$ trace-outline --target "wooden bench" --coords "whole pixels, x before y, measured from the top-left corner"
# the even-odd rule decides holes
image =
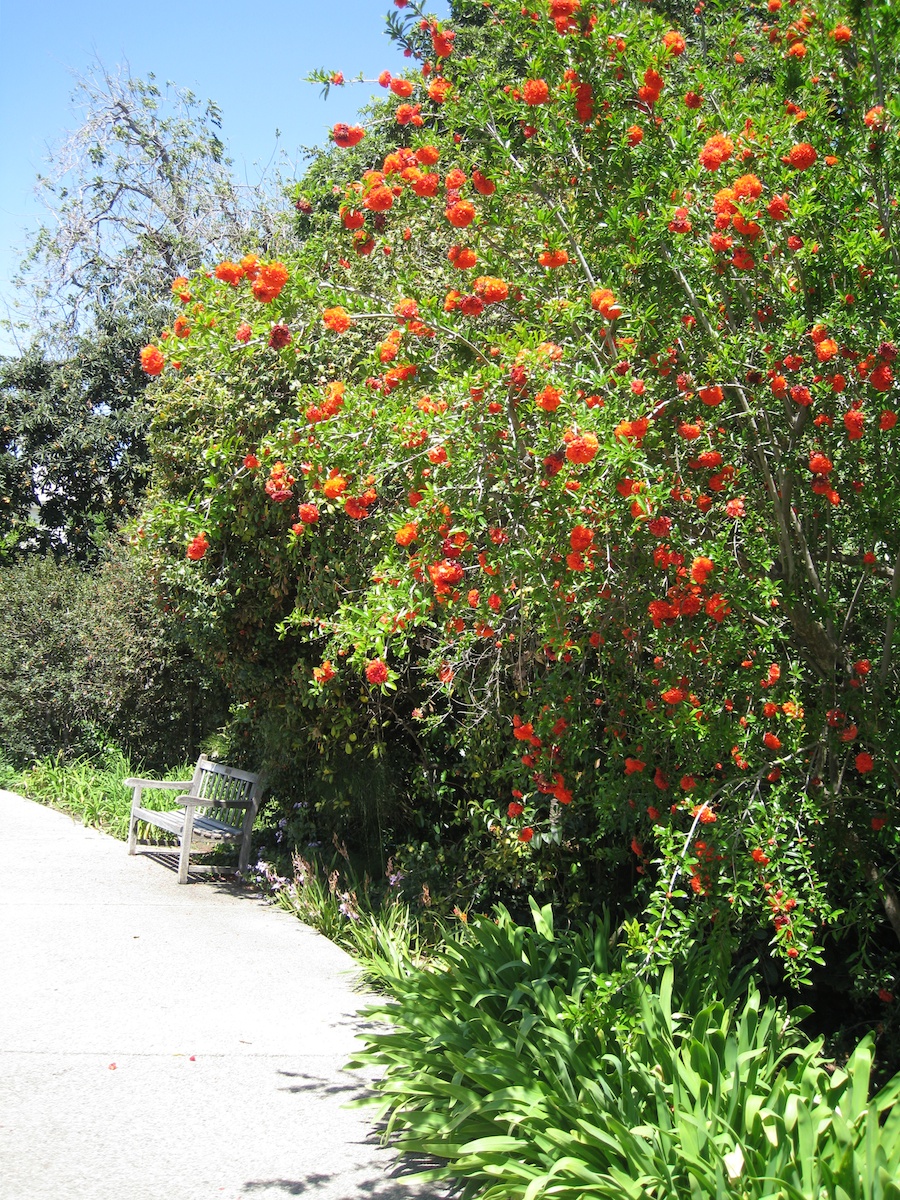
[[[180,845],[178,883],[187,883],[191,849],[210,850],[223,843],[240,842],[238,870],[244,872],[249,865],[252,829],[261,800],[264,786],[260,776],[217,763],[201,754],[191,781],[165,781],[130,778],[123,781],[133,792],[129,828],[128,853],[134,855],[137,847],[137,828],[139,821],[155,826],[178,837]],[[142,806],[142,792],[146,789],[167,789],[182,793],[175,797],[176,810],[158,811]],[[243,822],[234,824],[240,810],[244,810]]]

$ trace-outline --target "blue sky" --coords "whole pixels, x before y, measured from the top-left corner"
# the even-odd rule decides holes
[[[273,0],[257,5],[244,0],[198,0],[147,9],[124,0],[7,0],[0,11],[0,40],[5,50],[0,82],[0,125],[3,129],[3,152],[0,167],[0,316],[4,315],[10,283],[29,229],[40,220],[43,209],[34,195],[34,182],[50,145],[80,123],[70,103],[75,75],[84,74],[98,59],[110,71],[123,64],[134,77],[155,73],[158,85],[170,81],[218,104],[223,112],[223,132],[238,178],[254,181],[279,146],[295,162],[298,146],[319,144],[336,121],[351,119],[373,90],[363,85],[332,90],[327,102],[320,98],[320,88],[303,82],[307,73],[319,67],[342,70],[348,78],[362,72],[372,80],[384,67],[399,72],[404,61],[385,36],[384,17],[391,0]],[[447,0],[436,0],[427,7],[439,16],[447,15]],[[0,352],[12,348],[0,334]]]

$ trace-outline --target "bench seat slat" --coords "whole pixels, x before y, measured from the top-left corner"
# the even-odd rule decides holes
[[[157,826],[179,836],[184,828],[185,820],[184,813],[179,811],[160,811],[137,808],[132,813],[138,819]],[[194,819],[193,828],[195,833],[204,833],[209,837],[225,839],[239,839],[242,834],[242,829],[210,817],[197,815]]]

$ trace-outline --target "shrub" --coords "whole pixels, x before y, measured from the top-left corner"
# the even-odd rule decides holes
[[[218,663],[240,706],[240,735],[262,738],[281,768],[335,774],[345,758],[388,760],[399,797],[379,835],[415,868],[440,873],[459,904],[552,893],[572,911],[590,911],[599,897],[641,916],[653,953],[716,924],[745,949],[762,945],[793,981],[811,979],[834,927],[861,993],[888,989],[897,964],[900,906],[891,874],[896,855],[897,603],[900,569],[895,363],[900,257],[889,189],[900,154],[890,103],[900,39],[893,13],[830,0],[818,13],[714,1],[672,30],[671,4],[557,5],[549,15],[499,0],[488,17],[499,55],[440,54],[439,78],[433,28],[415,4],[391,22],[394,35],[432,73],[409,78],[413,104],[378,112],[397,134],[388,155],[353,133],[359,176],[309,216],[304,244],[283,262],[224,266],[192,280],[189,300],[147,355],[156,373],[151,506],[136,532],[204,660]],[[357,771],[354,805],[367,802],[364,770]]]
[[[0,578],[0,749],[19,767],[42,758],[93,756],[116,744],[147,769],[160,770],[195,754],[198,742],[225,719],[222,688],[196,664],[182,637],[179,619],[159,608],[151,583],[135,571],[132,559],[115,550],[94,573],[48,558],[31,558],[4,569]]]

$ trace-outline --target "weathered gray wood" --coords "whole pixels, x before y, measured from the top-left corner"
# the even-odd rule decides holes
[[[137,826],[140,821],[175,835],[180,842],[178,883],[187,883],[191,848],[208,849],[220,843],[240,842],[238,870],[245,871],[249,865],[252,831],[264,788],[261,776],[216,763],[201,754],[191,781],[164,781],[130,778],[124,783],[133,789],[129,828],[128,853],[135,854],[137,846]],[[143,789],[179,790],[183,793],[174,800],[180,809],[161,812],[143,807],[141,803]],[[244,817],[240,825],[233,824],[233,819],[242,812]]]

